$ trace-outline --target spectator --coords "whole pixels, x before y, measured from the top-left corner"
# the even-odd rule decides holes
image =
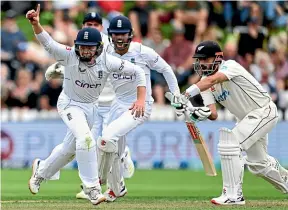
[[[265,37],[267,34],[267,30],[262,27],[260,27],[259,22],[259,20],[254,18],[250,18],[248,22],[248,27],[243,27],[236,29],[235,30],[236,33],[239,29],[240,35],[240,36],[238,44],[238,52],[240,56],[244,57],[247,53],[252,55],[253,57],[256,49],[260,49],[263,48],[263,44]]]
[[[276,82],[274,74],[274,67],[268,53],[261,50],[258,50],[255,55],[255,63],[251,64],[250,68],[251,72],[251,73],[260,83],[269,94],[274,102],[277,103],[278,97],[277,91],[276,88]]]
[[[154,29],[152,32],[150,37],[144,38],[142,43],[147,46],[150,47],[155,50],[158,54],[162,55],[164,49],[168,47],[170,43],[170,41],[166,39],[163,40],[163,37],[161,31],[158,29]]]
[[[8,97],[8,93],[12,86],[13,86],[13,82],[10,80],[9,79],[9,70],[7,65],[3,63],[1,63],[1,108],[7,107],[5,103]]]
[[[225,28],[227,26],[224,14],[224,6],[225,2],[217,1],[211,1],[208,3],[209,9],[208,24],[211,25],[216,25],[221,28]]]
[[[62,90],[62,80],[58,79],[54,79],[46,83],[42,86],[39,101],[39,105],[40,109],[45,109],[47,110],[56,109],[58,97],[60,94]]]
[[[202,1],[188,1],[186,2],[179,2],[180,5],[181,3],[180,9],[175,11],[174,15],[175,21],[184,24],[185,28],[185,33],[184,35],[186,40],[193,41],[195,40],[195,44],[201,41],[201,36],[204,32],[207,26],[208,12],[208,7],[206,2]]]
[[[24,42],[20,42],[22,43],[18,43],[16,50],[16,57],[11,63],[12,68],[11,71],[11,79],[13,80],[15,77],[15,73],[19,68],[23,67],[32,73],[32,77],[35,78],[37,73],[37,72],[41,72],[41,68],[39,64],[35,62],[34,63],[34,58],[37,57],[37,54],[32,54],[30,50],[29,52],[28,45],[28,43]]]
[[[277,80],[282,80],[288,76],[288,63],[287,58],[285,55],[285,48],[282,48],[282,47],[278,49],[271,49],[271,56],[273,63],[275,67],[275,76]]]
[[[238,52],[237,43],[236,41],[231,40],[229,41],[225,44],[223,49],[224,55],[224,60],[234,60],[238,62],[239,62],[240,58],[237,52]]]
[[[101,9],[106,13],[112,12],[113,11],[117,11],[122,13],[124,8],[124,2],[123,0],[113,1],[99,0],[101,1],[97,1],[98,4]]]
[[[283,110],[282,111],[286,110],[287,112],[288,102],[288,76],[282,80],[278,80],[277,85],[277,89],[279,94],[279,98],[278,107]]]
[[[20,30],[17,25],[16,20],[16,12],[12,10],[10,10],[6,12],[3,22],[1,30],[1,61],[2,61],[6,62],[10,67],[10,63],[11,61],[14,57],[15,56],[18,43],[26,41],[26,39],[24,35]]]
[[[150,5],[149,6],[149,1],[145,0],[141,0],[143,1],[137,1],[135,2],[135,6],[129,11],[128,16],[132,24],[134,31],[134,35],[135,39],[140,40],[142,40],[142,38],[147,36],[148,32],[149,17],[151,9],[152,9]]]
[[[270,28],[273,27],[279,28],[287,26],[288,22],[287,7],[286,5],[286,13],[285,10],[285,4],[287,4],[287,1],[263,1],[264,2],[259,2],[262,8],[264,16],[265,25],[269,25]]]
[[[176,22],[173,27],[174,27],[174,31],[170,46],[165,49],[163,53],[163,58],[174,70],[180,87],[186,84],[189,76],[191,73],[190,68],[191,70],[192,62],[192,55],[193,53],[191,44],[189,41],[185,40],[184,33],[185,35],[185,30],[183,26],[181,25],[176,25]]]
[[[32,79],[32,73],[25,69],[19,69],[17,72],[15,84],[9,91],[8,96],[6,101],[6,105],[10,107],[33,108],[37,108],[37,102],[38,96],[35,92],[31,87]]]

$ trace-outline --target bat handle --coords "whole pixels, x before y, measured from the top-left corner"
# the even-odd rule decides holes
[[[194,113],[191,114],[190,111],[186,110],[184,114],[185,114],[186,123],[187,122],[191,122],[196,123],[198,118],[198,116]],[[192,116],[195,120],[194,120],[190,117],[190,113]]]

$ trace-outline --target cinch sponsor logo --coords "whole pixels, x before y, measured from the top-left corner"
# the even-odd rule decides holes
[[[92,84],[86,83],[86,82],[82,80],[83,81],[76,80],[75,83],[76,85],[82,88],[89,88],[87,89],[92,88],[97,88],[101,86],[101,84]]]
[[[230,94],[231,93],[227,90],[224,90],[218,97],[217,95],[217,100],[218,102],[225,101]]]
[[[133,75],[125,75],[121,74],[113,73],[113,78],[116,79],[122,79],[129,80],[133,80]]]

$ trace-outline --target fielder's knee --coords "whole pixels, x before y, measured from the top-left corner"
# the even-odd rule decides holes
[[[81,150],[89,150],[95,147],[96,147],[96,143],[91,133],[92,132],[90,132],[86,134],[81,138],[76,139],[76,149]]]
[[[118,150],[118,142],[114,140],[105,138],[100,136],[97,141],[97,145],[100,150],[104,152],[111,153],[116,153]]]

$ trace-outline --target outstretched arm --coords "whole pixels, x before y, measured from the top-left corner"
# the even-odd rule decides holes
[[[31,24],[35,34],[39,34],[43,32],[44,30],[41,25],[40,22],[39,13],[40,15],[40,4],[38,4],[37,7],[36,12],[33,8],[33,10],[29,10],[26,14],[26,18],[30,20],[29,21]]]
[[[213,75],[207,77],[201,80],[197,83],[191,86],[185,91],[185,95],[190,98],[201,93],[201,92],[206,90],[210,88],[214,85],[220,83],[221,83],[228,80],[227,76],[224,74],[220,72],[218,72]]]
[[[49,34],[43,29],[40,23],[39,15],[40,13],[40,4],[38,4],[36,11],[34,10],[29,10],[26,14],[26,18],[30,20],[29,21],[31,24],[37,39],[44,47],[46,51],[50,53],[53,57],[53,58],[57,60],[60,64],[65,65],[67,64],[69,56],[71,52],[71,48],[69,48],[64,45],[60,44],[53,40]]]
[[[143,46],[142,47],[142,55],[147,63],[149,67],[151,70],[155,70],[163,75],[168,85],[170,91],[175,95],[180,95],[180,90],[178,84],[177,79],[172,69],[163,58],[161,58],[159,54],[154,51],[153,49]]]

